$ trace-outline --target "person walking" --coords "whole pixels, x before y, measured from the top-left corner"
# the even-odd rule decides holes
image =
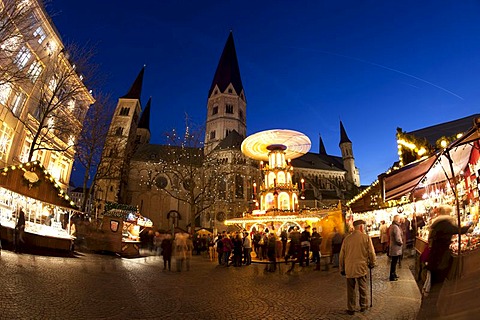
[[[358,283],[359,296],[360,312],[366,311],[368,307],[367,286],[367,276],[369,268],[374,268],[376,261],[376,256],[371,238],[365,232],[365,220],[357,220],[353,222],[354,231],[345,238],[341,247],[340,256],[340,272],[342,276],[346,276],[347,284],[347,313],[352,316],[355,312],[356,302],[356,286]]]
[[[268,272],[275,272],[276,270],[276,244],[277,240],[275,235],[272,231],[268,236],[267,245],[267,253],[268,261],[267,266],[265,270]]]
[[[223,244],[223,254],[224,264],[227,268],[229,266],[229,262],[230,258],[233,248],[233,243],[231,239],[230,240],[230,236],[225,233],[222,240]]]
[[[251,238],[247,232],[244,233],[243,244],[244,264],[246,265],[250,265],[251,263],[252,242]]]
[[[334,268],[338,268],[339,266],[339,256],[343,240],[342,234],[338,233],[338,232],[336,228],[334,227],[333,231],[332,244],[332,263]]]
[[[459,230],[458,225],[455,218],[450,215],[452,211],[452,206],[442,205],[435,209],[437,215],[431,225],[428,240],[430,251],[427,260],[426,267],[431,273],[431,284],[441,283],[444,281],[449,273],[452,262],[452,256],[449,247],[451,243],[452,236],[458,234]],[[460,227],[461,234],[467,233],[470,227],[469,225]]]
[[[168,266],[168,270],[171,271],[171,261],[172,255],[173,243],[171,234],[166,234],[164,239],[162,241],[160,246],[161,250],[161,254],[163,258],[164,265],[164,269],[162,270],[166,270]]]
[[[312,263],[316,264],[315,270],[320,270],[321,254],[320,250],[320,246],[322,241],[322,239],[321,235],[317,232],[316,227],[311,230],[313,231],[310,242],[312,255]]]
[[[221,265],[223,264],[223,256],[224,258],[223,251],[223,236],[220,234],[219,234],[215,243],[217,255],[218,255],[218,264]]]
[[[310,252],[310,240],[311,242],[310,226],[307,225],[304,230],[301,234],[300,239],[301,245],[300,266],[304,267],[304,262],[307,267],[309,266]]]
[[[20,209],[18,219],[15,228],[15,233],[14,250],[15,252],[20,253],[23,249],[24,238],[25,224],[25,214],[23,210],[24,209]]]
[[[397,281],[399,277],[396,272],[396,267],[402,254],[403,250],[403,233],[401,229],[401,218],[399,215],[395,215],[392,223],[390,227],[389,240],[390,238],[389,247],[389,255],[391,258],[390,274],[389,279],[391,281]]]
[[[382,252],[385,253],[387,252],[388,248],[388,227],[385,222],[385,220],[382,220],[380,223],[380,229],[379,227],[380,236],[380,240],[382,248]]]

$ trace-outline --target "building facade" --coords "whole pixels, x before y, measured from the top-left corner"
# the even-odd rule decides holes
[[[96,181],[96,198],[100,200],[100,208],[107,202],[119,202],[137,206],[141,214],[151,219],[157,228],[170,230],[173,226],[187,228],[191,225],[223,229],[223,220],[242,216],[246,212],[254,209],[254,184],[262,181],[260,163],[245,156],[241,151],[241,143],[246,137],[247,120],[246,115],[246,97],[242,82],[232,33],[230,33],[217,66],[208,94],[204,137],[202,141],[189,141],[179,145],[160,145],[150,143],[149,121],[151,104],[150,99],[142,113],[140,99],[141,87],[143,80],[143,68],[127,94],[119,99],[104,148],[100,169],[104,172],[112,171]],[[302,177],[305,181],[304,200],[300,200],[300,207],[311,207],[335,205],[352,197],[360,185],[359,172],[355,165],[352,144],[347,135],[342,123],[340,123],[341,138],[340,142],[341,156],[328,155],[321,139],[319,153],[310,152],[292,161],[295,171],[294,180],[298,183]]]
[[[90,105],[95,101],[92,94],[83,83],[83,77],[70,60],[70,55],[56,29],[41,2],[36,0],[24,1],[2,0],[0,4],[0,121],[0,167],[36,160],[45,167],[63,189],[67,191],[74,159],[76,138],[82,127],[82,123]]]

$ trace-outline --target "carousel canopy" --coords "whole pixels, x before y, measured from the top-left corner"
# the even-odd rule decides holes
[[[296,131],[283,129],[274,129],[270,130],[262,131],[249,136],[243,142],[241,146],[242,152],[247,156],[253,159],[258,160],[268,161],[268,154],[273,150],[284,150],[286,159],[295,159],[305,154],[310,150],[311,142],[309,138],[302,133]]]

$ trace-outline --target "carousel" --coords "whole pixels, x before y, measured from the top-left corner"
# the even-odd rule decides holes
[[[226,225],[235,225],[247,231],[274,232],[279,235],[282,230],[287,230],[296,225],[301,232],[307,226],[322,226],[322,220],[328,220],[333,210],[299,209],[299,197],[304,200],[304,180],[300,179],[301,189],[299,189],[298,183],[293,183],[292,179],[294,169],[290,161],[305,154],[310,150],[311,142],[307,136],[297,131],[280,129],[274,129],[260,132],[247,137],[241,145],[241,150],[246,156],[259,161],[262,172],[263,180],[260,184],[253,183],[254,210],[246,213],[240,218],[224,220]],[[337,225],[342,226],[341,214]]]

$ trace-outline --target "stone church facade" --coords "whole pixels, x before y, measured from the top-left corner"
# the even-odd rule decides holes
[[[232,33],[230,33],[219,61],[208,95],[204,138],[201,144],[176,146],[150,143],[150,119],[151,99],[142,110],[140,101],[144,69],[139,74],[127,94],[119,99],[111,124],[103,152],[99,171],[109,174],[100,174],[95,186],[96,196],[104,207],[105,202],[115,202],[138,206],[141,214],[151,219],[157,229],[169,229],[173,226],[187,229],[191,226],[224,229],[223,221],[228,218],[241,217],[244,212],[253,209],[253,184],[262,182],[259,163],[244,156],[240,150],[241,144],[247,135],[246,98],[242,82]],[[319,153],[310,152],[299,158],[292,160],[292,164],[295,168],[294,182],[305,179],[305,199],[299,201],[300,207],[327,207],[349,199],[353,196],[360,185],[359,172],[355,165],[352,145],[340,121],[340,142],[341,156],[328,155],[321,139]]]

